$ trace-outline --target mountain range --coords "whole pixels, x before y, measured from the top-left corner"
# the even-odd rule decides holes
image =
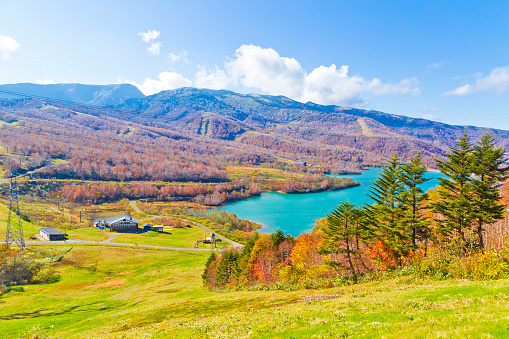
[[[254,153],[267,154],[277,158],[284,153],[284,158],[295,161],[299,159],[314,163],[323,158],[330,163],[340,162],[358,168],[367,165],[377,165],[397,152],[404,162],[420,151],[427,166],[435,167],[434,159],[444,156],[452,144],[465,131],[476,141],[487,129],[471,126],[456,126],[429,120],[384,113],[377,111],[311,103],[301,103],[285,97],[254,94],[241,94],[225,90],[215,90],[191,88],[182,88],[145,96],[136,87],[127,84],[107,85],[58,84],[52,85],[16,84],[11,85],[0,85],[0,97],[12,99],[15,95],[8,95],[8,91],[37,96],[36,101],[51,102],[48,98],[58,99],[52,105],[64,105],[63,101],[95,106],[86,110],[90,115],[113,117],[126,123],[163,127],[179,134],[226,142],[232,145],[249,145],[259,150]],[[509,147],[509,131],[493,129],[489,131],[494,135],[500,146]],[[111,109],[103,109],[97,106],[107,106]]]
[[[126,100],[130,98],[140,98],[144,97],[143,93],[135,86],[128,84],[98,85],[91,85],[72,83],[74,84],[49,84],[45,85],[28,83],[20,83],[18,84],[12,84],[0,85],[0,98],[13,99],[17,99],[23,97],[14,93],[24,94],[28,97],[42,97],[56,99],[60,101],[73,102],[81,104],[85,104],[103,106],[109,106],[121,104]]]

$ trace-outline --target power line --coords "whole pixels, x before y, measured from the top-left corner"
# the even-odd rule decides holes
[[[86,69],[93,70],[115,74],[134,77],[144,79],[148,77],[136,74],[114,71],[104,69],[81,65],[70,63],[54,60],[31,56],[20,54],[16,54],[24,58],[43,61]],[[427,114],[433,114],[433,113],[470,115],[478,115],[482,114],[484,116],[500,116],[500,114],[478,113],[471,113],[451,111],[442,111],[432,112],[419,109],[407,108],[383,107],[378,106],[367,110],[373,110],[377,111],[379,110],[384,113],[393,114],[397,113],[389,113],[383,110],[405,111],[422,113]],[[71,103],[77,105],[84,105],[77,103]],[[14,65],[20,67],[27,67],[25,66]],[[70,102],[60,101],[66,103]]]
[[[0,89],[0,93],[32,99],[42,100],[51,102],[51,101],[64,104],[77,106],[90,109],[108,110],[109,111],[119,113],[124,113],[130,114],[134,117],[151,117],[155,120],[154,113],[148,113],[134,112],[130,110],[121,109],[121,108],[101,106],[97,105],[80,103],[72,101],[61,99],[52,98],[38,95],[8,90]],[[160,117],[161,121],[162,120],[166,119]],[[168,117],[166,120],[170,120]]]
[[[388,107],[384,107],[376,106],[378,107],[370,108],[366,108],[366,110],[369,110],[380,111],[384,113],[388,113],[380,110],[386,110],[405,111],[409,111],[422,113],[427,114],[440,114],[442,113],[449,114],[474,115],[491,116],[500,116],[500,114],[478,113],[473,112],[471,113],[452,111],[444,111],[440,110],[434,111],[427,111],[419,109],[403,108]]]
[[[17,176],[13,173],[12,162],[10,168],[9,207],[7,221],[7,225],[6,238],[5,243],[8,248],[12,243],[16,243],[21,249],[25,248],[24,236],[23,231],[21,219],[21,215],[19,207],[19,200],[18,196],[19,192],[17,181]],[[17,217],[17,220],[13,221],[12,212],[14,212]]]
[[[65,104],[78,106],[86,108],[95,109],[99,109],[108,110],[120,113],[126,113],[133,114],[137,116],[139,115],[131,111],[125,110],[118,108],[109,107],[96,105],[80,103],[66,100],[53,98],[31,94],[13,91],[2,89],[0,89],[0,93],[32,99],[36,99],[48,101],[52,101]]]
[[[2,60],[1,64],[6,65],[13,67],[17,67],[31,70],[40,71],[42,70],[40,68],[23,65],[20,65],[8,62],[3,62]],[[47,73],[62,76],[67,76],[70,74],[65,72],[60,72],[52,70],[45,69],[44,72]],[[73,75],[74,79],[75,78],[85,79],[92,82],[97,82],[97,79],[81,75]]]
[[[121,75],[128,76],[136,77],[142,79],[147,78],[144,76],[127,73],[108,70],[86,66],[75,64],[64,62],[53,60],[42,58],[24,55],[20,54],[15,55],[20,56],[26,58],[37,60],[59,64],[76,67],[104,72]]]

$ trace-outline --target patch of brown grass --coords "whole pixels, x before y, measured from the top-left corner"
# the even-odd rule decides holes
[[[104,282],[96,283],[92,285],[84,286],[83,289],[88,289],[107,288],[117,288],[122,286],[126,284],[126,279],[122,278],[118,279],[115,279]]]

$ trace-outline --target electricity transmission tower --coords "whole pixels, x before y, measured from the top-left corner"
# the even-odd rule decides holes
[[[5,243],[8,248],[12,243],[16,243],[21,249],[25,248],[24,238],[19,206],[18,191],[17,179],[12,169],[12,165],[11,164],[10,173],[10,197],[8,214],[7,223],[7,230]],[[13,211],[15,215],[12,216]]]

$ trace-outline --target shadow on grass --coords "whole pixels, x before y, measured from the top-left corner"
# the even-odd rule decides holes
[[[292,304],[298,303],[300,299],[297,297],[292,297],[292,298],[276,300],[259,298],[246,299],[235,301],[213,300],[205,300],[195,301],[191,303],[181,303],[167,307],[160,308],[155,311],[146,313],[139,319],[143,323],[160,322],[165,320],[169,316],[176,318],[181,318],[200,314],[202,317],[215,315],[227,312],[227,310],[242,309],[262,310],[265,309],[283,307]]]
[[[17,287],[10,287],[8,288],[8,292],[12,291],[15,292],[25,292],[25,291],[24,287],[19,286]]]
[[[13,314],[9,316],[0,317],[0,320],[15,320],[33,318],[42,317],[55,316],[69,313],[76,309],[80,307],[81,306],[73,306],[60,311],[46,312],[50,309],[43,309],[32,312],[21,313]]]
[[[0,320],[17,320],[34,318],[45,317],[52,317],[62,315],[76,314],[79,312],[90,312],[90,310],[105,312],[110,310],[117,309],[124,305],[114,305],[106,306],[99,302],[96,302],[84,305],[79,305],[71,306],[64,308],[60,310],[46,309],[41,309],[36,311],[23,313],[18,313],[7,316],[0,317]]]

